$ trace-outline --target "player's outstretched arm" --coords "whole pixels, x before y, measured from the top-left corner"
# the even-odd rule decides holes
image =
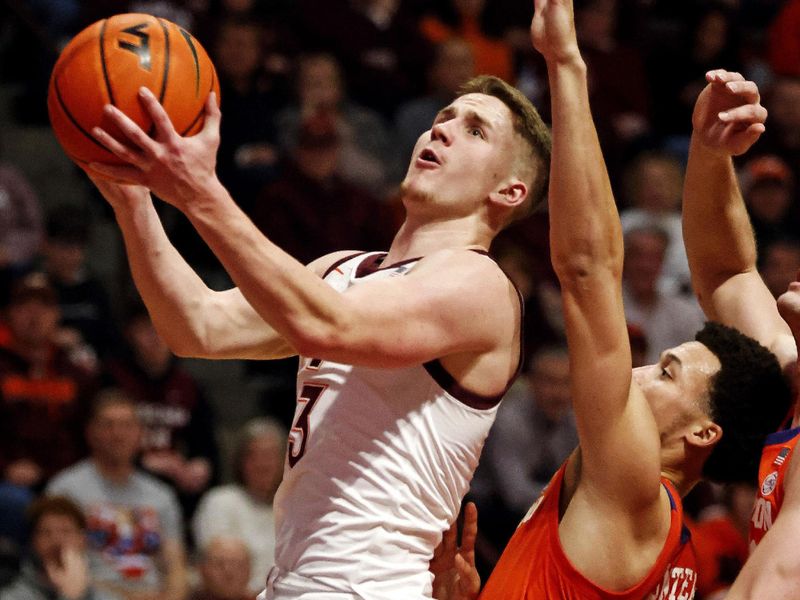
[[[795,455],[785,480],[785,496],[780,512],[772,526],[748,559],[729,592],[725,597],[726,600],[759,600],[763,599],[786,600],[800,600],[800,555],[797,551],[797,539],[800,532],[800,461]]]
[[[652,506],[658,499],[660,474],[659,439],[653,418],[640,393],[633,393],[631,386],[631,357],[623,308],[621,285],[623,250],[621,226],[589,106],[586,67],[577,48],[571,0],[537,0],[531,29],[534,46],[543,54],[547,64],[551,92],[553,148],[552,152],[549,202],[551,254],[554,268],[560,281],[571,364],[572,396],[580,440],[582,457],[581,484],[592,487],[594,497],[605,498],[618,514],[642,513],[642,506]]]
[[[514,329],[519,323],[519,304],[509,281],[491,260],[472,252],[446,253],[424,258],[408,276],[392,278],[367,286],[357,286],[342,295],[266,238],[239,208],[216,177],[215,165],[219,136],[220,113],[212,93],[209,97],[203,131],[192,137],[181,137],[175,130],[166,112],[151,93],[144,88],[140,99],[155,123],[155,137],[148,136],[138,125],[112,106],[107,106],[108,118],[123,134],[128,144],[123,144],[99,129],[92,131],[98,140],[126,162],[127,166],[90,165],[100,173],[149,187],[154,194],[176,206],[186,215],[226,269],[250,305],[301,355],[361,365],[388,367],[410,365],[452,355],[490,353],[514,347]],[[463,365],[464,372],[470,370],[472,365]]]
[[[778,314],[774,299],[766,287],[756,269],[756,246],[753,233],[734,170],[732,156],[746,152],[762,133],[767,114],[761,103],[757,86],[736,73],[716,69],[706,75],[708,84],[698,97],[693,114],[693,131],[684,189],[683,216],[684,239],[694,287],[704,311],[709,318],[736,327],[776,352],[784,365],[794,361],[789,330]]]
[[[264,322],[236,289],[220,292],[210,290],[179,254],[167,237],[147,190],[140,186],[120,184],[88,175],[113,208],[123,236],[133,278],[158,332],[177,355],[210,358],[277,358],[294,354],[292,348],[269,326]]]

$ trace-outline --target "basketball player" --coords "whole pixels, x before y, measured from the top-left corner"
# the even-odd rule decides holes
[[[756,269],[756,243],[738,184],[731,157],[745,151],[761,133],[766,112],[761,106],[757,86],[736,73],[713,71],[706,76],[709,83],[698,99],[693,116],[694,126],[686,175],[683,212],[684,235],[694,286],[704,310],[709,317],[739,328],[773,350],[798,392],[797,342],[800,338],[800,282],[791,283],[786,292],[775,301]],[[800,527],[800,461],[794,459],[800,434],[800,412],[796,403],[789,429],[768,436],[758,473],[759,487],[750,527],[751,555],[726,598],[736,600],[769,598],[800,599],[800,554],[795,550]],[[775,400],[765,394],[762,403]]]
[[[623,247],[620,223],[589,108],[586,69],[576,41],[571,0],[536,0],[531,32],[534,44],[546,59],[553,107],[553,150],[550,185],[550,236],[553,265],[560,282],[571,364],[572,392],[580,445],[560,469],[512,537],[481,595],[482,600],[559,599],[563,600],[693,598],[696,584],[695,557],[682,518],[681,498],[703,476],[730,481],[757,464],[761,441],[779,421],[783,409],[776,403],[762,407],[758,401],[766,394],[788,406],[788,391],[775,357],[757,342],[728,327],[711,322],[691,341],[663,353],[658,364],[630,370],[632,362],[622,303],[621,282]],[[747,129],[729,133],[732,140],[752,135]]]
[[[135,281],[159,331],[175,352],[188,357],[270,359],[299,353],[298,399],[282,484],[275,499],[277,539],[276,566],[270,573],[265,598],[386,599],[429,599],[432,579],[427,566],[444,530],[455,519],[499,401],[519,370],[521,305],[517,291],[486,253],[497,231],[544,199],[549,159],[549,132],[530,103],[517,91],[496,78],[482,77],[467,84],[462,95],[438,114],[431,129],[419,138],[402,189],[406,218],[387,253],[340,252],[319,259],[306,268],[276,247],[245,217],[218,180],[214,171],[220,113],[213,98],[208,101],[205,127],[197,137],[180,138],[153,94],[143,92],[142,102],[155,121],[156,133],[152,139],[115,108],[107,107],[107,117],[125,134],[127,146],[96,129],[97,139],[130,164],[123,167],[93,165],[96,172],[139,185],[117,185],[95,178],[95,183],[113,207],[124,237]],[[219,293],[209,290],[169,244],[145,188],[182,210],[224,265],[238,287]]]

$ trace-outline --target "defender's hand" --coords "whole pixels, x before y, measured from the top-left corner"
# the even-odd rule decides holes
[[[765,130],[764,123],[767,117],[767,110],[761,105],[759,90],[754,82],[746,80],[738,73],[721,70],[714,70],[706,74],[707,85],[700,94],[696,102],[692,119],[694,134],[703,146],[715,153],[726,156],[743,154],[754,144]]]
[[[474,503],[468,502],[464,509],[464,518],[461,535],[461,545],[457,546],[457,521],[446,531],[430,562],[430,571],[434,575],[433,588],[433,597],[437,600],[474,600],[480,592],[480,577],[475,566],[475,554],[474,549],[477,532],[477,509]]]
[[[531,38],[534,46],[544,57],[548,63],[567,62],[581,60],[575,30],[573,4],[572,0],[534,0],[534,14],[531,26]]]

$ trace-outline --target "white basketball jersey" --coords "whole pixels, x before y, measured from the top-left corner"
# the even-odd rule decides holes
[[[301,357],[298,378],[298,401],[289,443],[283,481],[275,498],[277,541],[275,567],[265,597],[275,599],[304,598],[318,600],[361,598],[369,600],[421,600],[430,597],[432,579],[427,566],[443,532],[457,516],[497,409],[499,397],[483,398],[462,390],[437,361],[412,367],[392,369],[368,368]],[[380,278],[401,276],[412,268],[416,260],[378,269],[383,253],[351,256],[330,269],[324,280],[339,291]]]

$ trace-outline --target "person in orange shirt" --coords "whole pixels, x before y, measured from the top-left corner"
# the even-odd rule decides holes
[[[481,600],[549,599],[580,600],[663,598],[669,595],[690,599],[696,594],[697,566],[690,535],[683,522],[681,499],[702,477],[729,482],[755,475],[762,440],[780,421],[791,397],[775,356],[753,339],[719,323],[707,323],[695,340],[665,351],[657,364],[631,369],[632,359],[624,315],[621,288],[623,247],[620,223],[589,107],[586,71],[575,36],[572,1],[566,0],[537,0],[531,30],[533,43],[547,61],[553,108],[553,148],[549,204],[551,256],[560,283],[572,373],[572,395],[580,445],[560,469],[513,535],[480,596]],[[730,94],[729,100],[748,105],[749,111],[737,117],[737,128],[717,127],[717,135],[734,154],[743,151],[761,134],[766,111],[749,95]],[[759,401],[765,394],[776,401],[765,405]]]
[[[497,76],[509,82],[513,82],[515,78],[513,63],[513,53],[511,47],[501,39],[492,38],[482,30],[480,19],[486,0],[452,0],[451,4],[456,16],[456,23],[452,25],[445,23],[442,19],[430,15],[423,18],[420,23],[421,32],[432,42],[438,44],[453,38],[463,38],[471,48],[475,63],[475,72]]]

